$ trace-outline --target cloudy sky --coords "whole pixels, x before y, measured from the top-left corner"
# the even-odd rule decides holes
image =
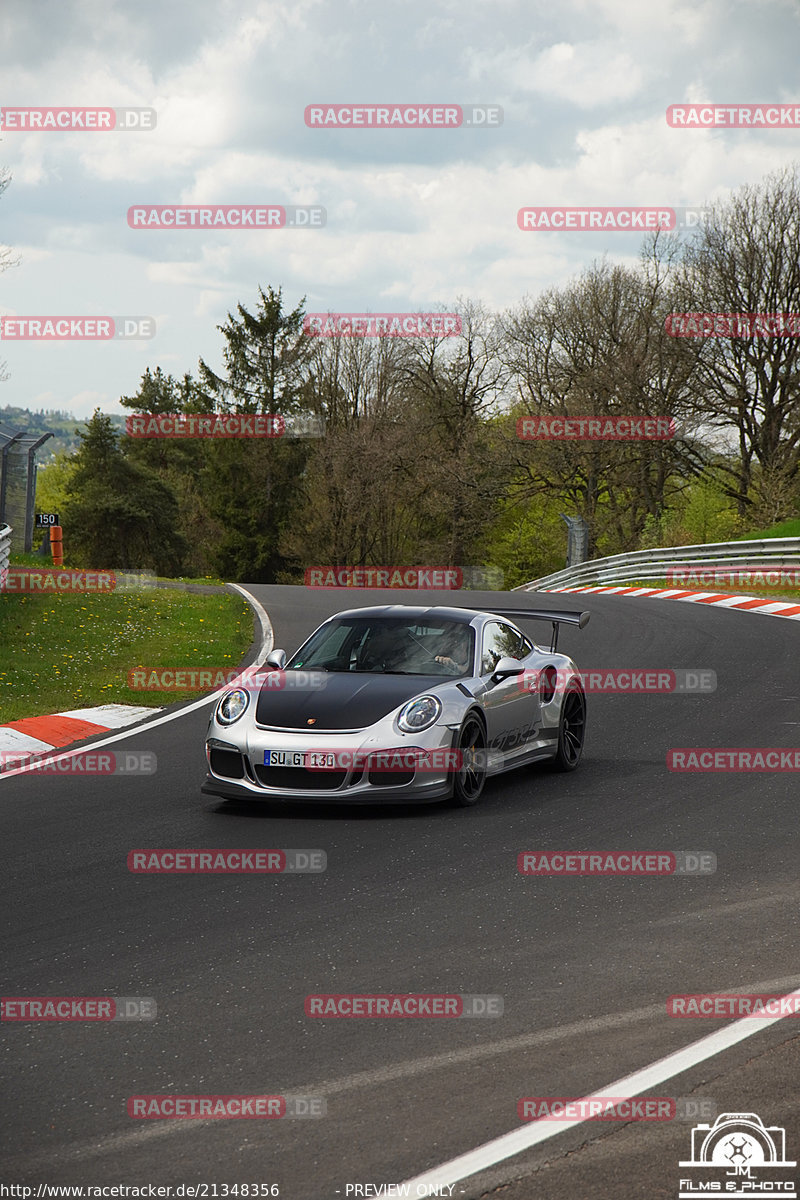
[[[158,126],[150,132],[0,131],[0,161],[12,178],[0,201],[0,241],[13,248],[20,264],[0,275],[0,315],[150,315],[158,331],[151,340],[99,343],[5,341],[0,350],[10,378],[0,386],[0,403],[67,410],[84,419],[97,407],[119,412],[118,396],[135,392],[145,367],[195,373],[199,356],[221,366],[222,337],[215,328],[239,302],[254,308],[258,286],[281,286],[290,308],[305,296],[308,311],[398,312],[446,308],[461,296],[500,310],[567,280],[598,257],[634,261],[642,237],[619,232],[520,232],[518,209],[528,205],[701,206],[800,158],[800,128],[679,130],[667,126],[666,108],[678,103],[800,103],[797,64],[800,6],[796,0],[565,0],[402,0],[136,0],[3,0],[0,15],[2,106],[153,107]],[[313,129],[303,122],[309,104],[430,103],[501,105],[502,126],[448,129]],[[131,205],[322,205],[328,224],[317,229],[130,229],[126,218]]]

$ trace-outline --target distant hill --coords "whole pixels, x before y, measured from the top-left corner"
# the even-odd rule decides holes
[[[40,436],[50,431],[54,436],[46,441],[37,453],[37,462],[43,465],[58,453],[64,451],[70,454],[78,449],[80,442],[75,430],[84,427],[87,420],[75,417],[66,410],[41,410],[35,411],[10,405],[0,406],[0,421],[7,430],[9,427],[15,431],[23,430],[32,435]],[[124,431],[124,416],[120,414],[107,414],[115,428],[120,432]]]

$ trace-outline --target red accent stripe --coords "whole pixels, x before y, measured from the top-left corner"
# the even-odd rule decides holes
[[[80,719],[58,715],[38,716],[5,723],[4,727],[14,729],[53,746],[60,747],[83,739],[98,733],[108,732],[108,727]]]
[[[780,601],[760,597],[744,600],[736,593],[723,593],[704,596],[703,593],[695,591],[676,591],[672,589],[652,589],[624,588],[615,593],[622,595],[637,591],[642,598],[646,596],[668,596],[672,599],[681,599],[687,597],[700,597],[694,602],[712,604],[728,599],[742,600],[731,608],[737,610],[755,610]],[[790,616],[800,614],[800,604],[792,605],[787,603],[786,607],[769,615]],[[609,586],[591,589],[587,587],[561,589],[562,591],[579,592],[587,592],[591,590],[594,594],[611,591]]]
[[[726,593],[719,593],[703,597],[697,600],[698,603],[708,603],[706,604],[716,603],[722,600],[730,599],[734,598],[732,594]],[[763,604],[767,604],[771,601],[762,599],[757,602]]]
[[[736,605],[736,608],[741,609],[751,609],[761,607],[775,602],[776,601],[771,601],[765,598],[755,598]]]

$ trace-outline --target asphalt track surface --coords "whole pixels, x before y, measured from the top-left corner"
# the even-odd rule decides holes
[[[583,667],[707,668],[718,673],[712,695],[589,696],[589,734],[582,766],[569,776],[535,766],[490,781],[478,807],[349,808],[230,804],[201,794],[207,706],[167,723],[127,732],[118,748],[156,751],[157,775],[123,779],[18,776],[0,779],[5,995],[153,996],[159,1013],[152,1023],[2,1023],[2,1182],[104,1185],[277,1183],[282,1198],[312,1200],[379,1193],[351,1189],[409,1180],[520,1126],[516,1103],[521,1096],[585,1096],[733,1022],[668,1018],[666,998],[678,993],[789,991],[800,985],[798,779],[792,774],[679,775],[666,770],[666,751],[681,746],[795,746],[800,732],[800,628],[793,622],[687,604],[598,596],[470,593],[470,605],[589,608],[593,619],[584,631],[563,628],[560,646]],[[691,1121],[584,1123],[455,1184],[454,1197],[677,1197],[680,1160],[688,1157]],[[786,1130],[788,1158],[800,1159],[800,1023],[786,1018],[663,1084],[653,1095],[712,1099],[718,1111],[754,1112]],[[127,852],[143,847],[322,848],[328,856],[324,875],[135,876],[126,869]],[[711,849],[719,860],[716,874],[698,878],[526,878],[516,871],[519,851]],[[304,1015],[304,997],[311,993],[500,993],[506,1010],[501,1018],[465,1020],[313,1020]],[[311,1094],[327,1099],[327,1116],[308,1120],[135,1121],[125,1113],[129,1095],[156,1094]],[[322,618],[340,608],[382,601],[387,594],[311,592],[299,588],[252,586],[273,621],[275,644],[292,651]]]

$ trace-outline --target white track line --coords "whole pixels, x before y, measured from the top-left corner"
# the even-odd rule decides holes
[[[60,712],[52,715],[69,717],[78,720],[93,721],[98,724],[105,724],[107,729],[122,728],[129,724],[142,719],[154,711],[161,711],[147,706],[128,705],[114,703]]]
[[[227,585],[241,594],[248,602],[254,610],[260,621],[262,633],[262,642],[255,663],[260,666],[264,658],[274,648],[274,632],[267,612],[256,598],[244,588],[239,585],[231,583]]]
[[[3,780],[22,774],[37,774],[47,764],[77,755],[95,751],[101,747],[116,743],[184,716],[205,706],[216,700],[230,688],[230,684],[226,684],[218,690],[199,699],[174,712],[167,714],[152,721],[140,723],[110,737],[78,748],[58,753],[36,760],[35,769],[28,766],[0,772],[0,784]],[[274,644],[274,633],[267,613],[261,604],[245,589],[235,584],[229,584],[251,604],[259,619],[262,630],[262,641],[256,659],[258,666]]]
[[[636,1072],[610,1084],[580,1101],[602,1100],[610,1096],[629,1099],[646,1091],[747,1039],[786,1017],[776,1016],[761,1018],[743,1018]],[[589,1118],[573,1118],[555,1123],[547,1119],[540,1119],[513,1130],[410,1180],[405,1180],[401,1186],[408,1189],[405,1194],[417,1194],[417,1187],[424,1184],[429,1189],[453,1184],[518,1154],[571,1128],[584,1123]],[[800,988],[787,995],[800,999]]]

